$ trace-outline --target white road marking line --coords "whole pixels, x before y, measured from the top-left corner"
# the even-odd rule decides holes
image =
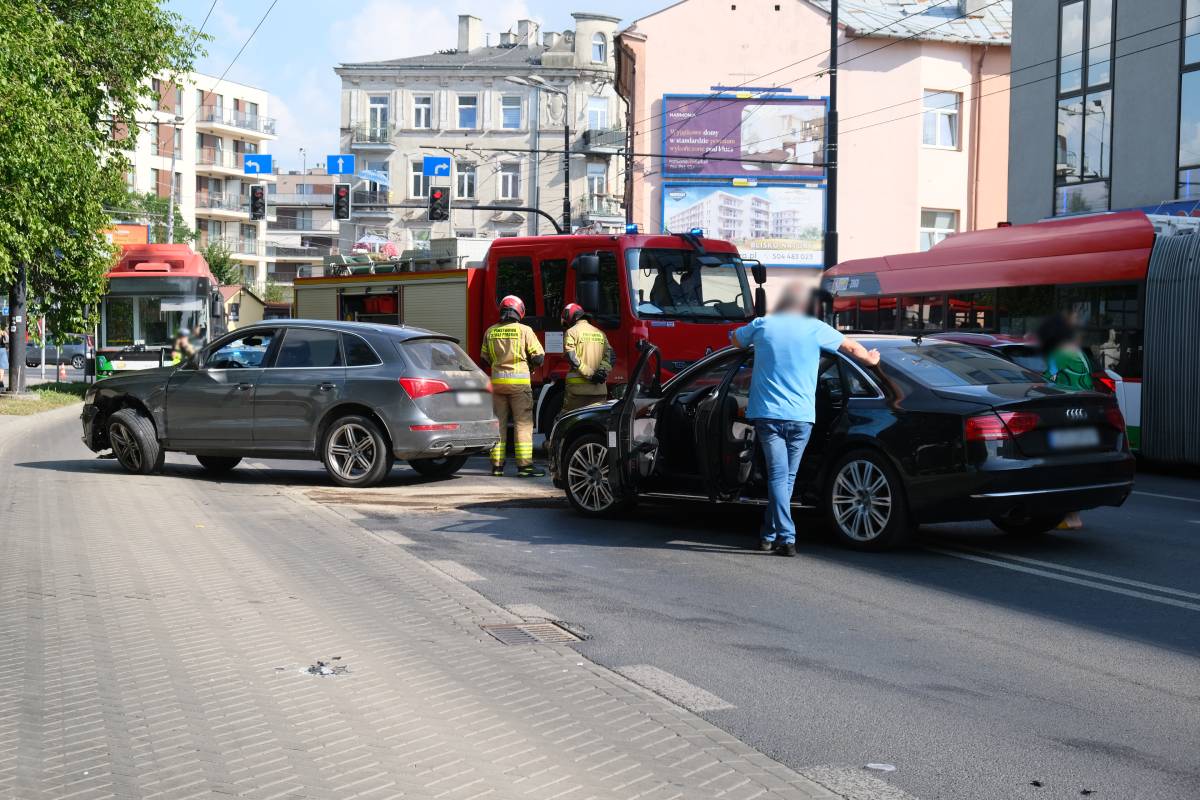
[[[829,765],[805,768],[798,770],[799,774],[847,800],[917,800],[913,796],[868,773],[861,767],[842,767]]]
[[[487,579],[463,565],[451,560],[434,560],[427,563],[454,579],[466,583],[483,581]]]
[[[1111,582],[1150,590],[1165,594],[1169,594],[1192,599],[1200,600],[1200,594],[1107,574],[1011,554],[964,546],[954,545],[954,549],[966,551],[1048,568],[1060,571],[1099,579]]]
[[[729,710],[735,707],[715,695],[672,674],[651,665],[642,664],[617,667],[616,671],[632,681],[693,712]]]
[[[1188,497],[1138,490],[1134,490],[1132,494],[1137,495],[1148,496],[1174,500],[1190,502],[1196,503],[1200,503],[1200,498]]]
[[[1200,612],[1200,604],[1151,594],[1144,592],[1089,580],[1000,560],[948,549],[929,546],[926,550],[953,557],[1049,578],[1068,583],[1085,586],[1163,604]]]

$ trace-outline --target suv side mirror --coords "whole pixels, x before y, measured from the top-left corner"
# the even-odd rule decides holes
[[[572,263],[575,270],[575,288],[576,300],[588,313],[597,313],[600,308],[600,293],[599,274],[600,268],[599,257],[594,254],[583,254],[576,257]]]

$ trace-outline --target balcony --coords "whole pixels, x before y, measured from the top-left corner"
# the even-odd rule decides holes
[[[287,193],[268,194],[268,203],[278,206],[319,207],[331,207],[333,203],[333,195],[332,191],[324,193],[303,194]]]
[[[233,193],[197,192],[196,197],[196,212],[198,216],[205,216],[226,219],[249,219],[249,202],[247,197]]]
[[[581,215],[586,223],[599,223],[603,225],[623,225],[625,221],[625,210],[622,198],[613,195],[594,193],[588,193],[579,200],[579,206],[582,210]]]
[[[324,257],[331,254],[332,248],[327,247],[283,245],[271,242],[267,242],[264,255],[274,260],[292,263],[321,263]]]
[[[394,129],[390,126],[379,126],[357,125],[350,128],[350,138],[351,146],[360,149],[394,149]]]
[[[392,209],[382,207],[391,202],[389,191],[376,191],[358,190],[351,193],[351,210],[352,216],[357,217],[391,218],[393,213]]]
[[[337,229],[336,221],[329,219],[310,219],[281,216],[268,223],[269,230],[321,233],[336,233]]]
[[[623,151],[626,144],[626,130],[620,126],[600,129],[589,129],[584,131],[580,148],[584,153],[599,155],[613,155]]]
[[[274,137],[276,133],[276,123],[274,119],[244,112],[227,111],[219,108],[204,107],[200,109],[197,115],[197,126],[201,129],[208,129],[219,128],[235,134],[244,134],[248,132],[263,137]]]

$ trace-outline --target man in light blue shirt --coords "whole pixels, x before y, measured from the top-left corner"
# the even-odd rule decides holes
[[[869,367],[879,363],[879,351],[867,349],[823,322],[802,312],[810,290],[797,282],[786,287],[772,315],[759,319],[731,333],[731,343],[740,348],[754,347],[754,365],[746,417],[752,420],[766,459],[768,475],[768,505],[759,549],[790,557],[795,555],[795,529],[791,511],[791,499],[799,464],[816,418],[815,395],[822,350],[841,350]]]

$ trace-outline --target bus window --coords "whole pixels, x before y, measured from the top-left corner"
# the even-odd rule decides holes
[[[945,296],[935,295],[923,298],[923,321],[925,330],[942,330],[946,329]]]
[[[835,298],[833,302],[833,325],[836,329],[844,331],[859,330],[858,315],[859,302],[857,298]]]
[[[864,298],[859,302],[858,324],[860,330],[871,331],[883,333],[893,333],[896,329],[896,316],[897,298],[886,297],[884,298]]]
[[[539,269],[542,290],[543,312],[546,330],[561,330],[561,312],[564,304],[567,263],[566,259],[540,260]]]
[[[1098,365],[1116,372],[1124,377],[1140,377],[1142,373],[1142,332],[1139,314],[1138,291],[1136,284],[1113,285],[1063,286],[1058,290],[1058,305],[1066,313],[1070,314],[1079,328],[1084,346]]]
[[[986,291],[958,293],[948,296],[948,329],[957,330],[980,330],[989,331],[995,329],[995,291]]]
[[[1055,292],[1053,286],[1025,286],[999,289],[997,293],[997,327],[999,332],[1017,336],[1022,336],[1035,333],[1042,320],[1059,309],[1055,301]]]
[[[506,256],[498,259],[496,277],[496,304],[505,296],[514,295],[521,298],[525,305],[527,315],[526,322],[532,318],[536,319],[536,312],[534,281],[532,259],[527,256]]]

